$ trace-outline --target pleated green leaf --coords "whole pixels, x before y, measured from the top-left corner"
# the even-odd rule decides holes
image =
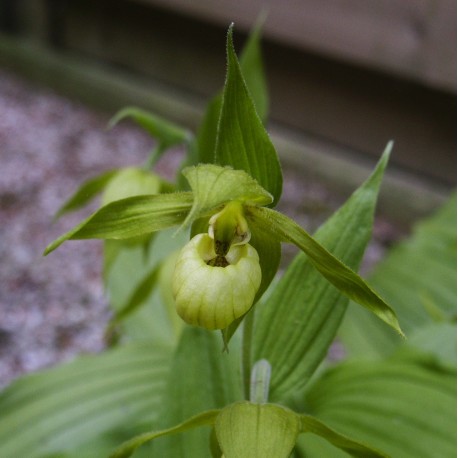
[[[456,370],[457,364],[457,327],[456,323],[450,323],[445,322],[441,323],[433,323],[421,327],[411,334],[411,335],[404,345],[408,349],[412,348],[422,352],[434,360],[437,364],[442,366],[451,370]]]
[[[191,208],[193,200],[192,194],[188,192],[183,193],[137,196],[115,201],[101,208],[88,218],[71,230],[54,241],[46,249],[43,255],[47,255],[67,240],[96,238],[103,239],[127,239],[165,229],[172,226],[180,224],[185,218]]]
[[[223,353],[222,344],[218,334],[201,328],[185,326],[172,362],[171,369],[167,379],[167,390],[163,399],[160,423],[156,423],[159,429],[169,428],[203,411],[218,409],[241,398],[241,387],[237,375],[239,364],[237,347],[239,342],[233,341],[230,353]],[[168,456],[176,458],[200,458],[204,456],[210,456],[210,428],[199,428],[170,438],[166,437],[153,442],[151,446],[150,456]]]
[[[457,298],[456,291],[456,220],[456,194],[454,194],[438,212],[415,226],[411,237],[392,248],[385,259],[380,262],[369,277],[371,284],[387,298],[394,306],[400,322],[408,337],[408,344],[413,346],[412,338],[426,326],[434,333],[432,329],[435,325],[439,327],[455,319]],[[373,317],[353,305],[343,323],[340,334],[347,350],[352,356],[377,358],[386,356],[393,352],[402,341],[379,324]],[[453,336],[453,332],[447,332],[449,339],[437,345],[435,350],[429,348],[428,353],[434,353],[441,359],[441,352],[449,355],[456,350],[456,340]],[[436,340],[441,336],[438,330]]]
[[[267,117],[269,104],[267,87],[260,48],[261,28],[260,21],[255,27],[250,35],[248,40],[244,47],[240,57],[240,66],[249,91],[252,95],[256,110],[261,120],[265,121]],[[219,93],[213,97],[207,106],[203,119],[196,136],[196,141],[198,154],[193,162],[189,162],[188,165],[194,165],[198,163],[214,163],[218,124],[222,105],[222,92]]]
[[[219,412],[219,410],[211,410],[196,415],[178,425],[164,430],[145,433],[135,437],[118,447],[114,452],[110,454],[109,458],[127,458],[131,456],[137,448],[159,437],[171,435],[183,432],[198,427],[212,424]]]
[[[373,217],[377,196],[387,158],[385,155],[372,175],[350,198],[345,205],[332,216],[317,232],[315,241],[287,217],[279,216],[291,230],[281,229],[281,237],[285,239],[301,239],[300,244],[310,256],[299,254],[278,283],[266,302],[257,308],[255,337],[253,355],[253,360],[267,359],[272,366],[271,399],[275,401],[282,400],[304,388],[312,374],[323,359],[336,333],[346,309],[348,300],[328,281],[327,277],[343,273],[343,279],[353,286],[354,277],[359,284],[364,281],[337,260],[336,256],[353,269],[357,269],[371,235]],[[256,220],[256,229],[277,235],[274,226],[278,220],[263,218]],[[253,207],[253,211],[270,217],[272,210]],[[339,262],[338,272],[330,269]],[[246,213],[249,218],[251,210],[251,206]],[[319,272],[317,268],[317,263],[321,263]]]
[[[55,221],[64,214],[78,209],[84,206],[94,198],[98,194],[103,191],[108,182],[120,171],[116,169],[105,172],[97,176],[83,182],[71,197],[60,207],[55,216]]]
[[[361,362],[342,364],[319,378],[307,394],[307,404],[309,412],[336,430],[370,444],[385,452],[392,457],[415,458],[448,457],[456,457],[456,377],[453,372],[442,371],[419,360],[401,358],[382,362]],[[333,458],[338,455],[315,448],[314,453],[307,453],[307,443],[305,435],[299,446],[309,456],[319,458]]]
[[[300,415],[301,428],[301,432],[314,434],[323,438],[328,442],[338,448],[346,452],[353,457],[362,458],[387,458],[387,455],[374,449],[374,448],[352,439],[334,430],[314,417],[307,415]]]
[[[156,115],[135,107],[126,107],[118,112],[110,121],[109,127],[112,127],[122,120],[128,118],[130,118],[144,129],[154,138],[158,140],[162,150],[178,144],[186,142],[190,138],[190,133],[185,129],[175,124]]]
[[[223,93],[223,100],[219,122],[215,153],[215,164],[226,165],[245,171],[251,176],[274,197],[274,206],[281,195],[282,185],[282,174],[276,151],[257,113],[253,100],[248,91],[232,42],[232,27],[228,31],[227,46],[227,56],[228,64],[226,80]]]
[[[118,347],[101,355],[82,357],[72,363],[53,369],[25,377],[15,382],[0,394],[0,457],[24,457],[31,458],[64,454],[68,451],[73,452],[85,443],[111,431],[116,431],[119,438],[139,424],[154,421],[157,417],[161,400],[165,387],[166,376],[169,366],[170,351],[154,342]],[[106,443],[105,454],[116,444],[116,436]]]
[[[194,200],[192,208],[183,224],[185,226],[191,223],[195,220],[205,215],[211,210],[227,202],[234,200],[262,205],[266,205],[272,202],[272,196],[255,181],[255,180],[242,170],[234,170],[229,167],[223,167],[211,164],[203,164],[186,168],[183,172],[191,187],[194,196]]]
[[[288,458],[295,444],[300,427],[299,416],[292,411],[278,405],[270,404],[255,404],[247,402],[237,402],[223,409],[216,419],[215,430],[218,441],[225,458]]]

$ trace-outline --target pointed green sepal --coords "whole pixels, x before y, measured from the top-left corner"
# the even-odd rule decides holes
[[[194,195],[194,202],[192,208],[183,224],[183,227],[190,224],[195,220],[207,214],[212,210],[230,201],[239,201],[243,203],[247,203],[259,205],[266,205],[272,202],[272,196],[258,184],[258,182],[242,170],[235,170],[229,167],[223,167],[211,164],[202,164],[197,166],[189,167],[183,170],[183,174],[189,183]]]
[[[138,447],[159,437],[180,433],[198,427],[213,424],[215,419],[220,411],[218,410],[210,410],[205,412],[198,414],[175,426],[167,429],[145,433],[135,437],[125,442],[110,454],[109,458],[127,458],[131,456]]]
[[[368,309],[404,337],[395,313],[389,305],[359,276],[327,250],[293,220],[286,216],[269,208],[245,206],[246,217],[250,225],[256,226],[260,230],[283,242],[293,243],[307,255],[315,268],[333,285],[343,294]],[[389,144],[376,169],[366,183],[372,185],[374,181],[378,183],[382,178],[384,169],[388,160],[391,144]],[[373,192],[376,192],[375,186]]]
[[[88,218],[68,232],[49,244],[43,255],[47,255],[67,240],[86,239],[127,239],[171,227],[182,223],[191,208],[193,200],[192,193],[188,192],[183,193],[161,194],[157,195],[137,196],[115,201],[101,208]]]
[[[276,151],[258,115],[252,98],[248,90],[233,46],[231,25],[228,32],[227,41],[227,55],[228,67],[219,122],[215,153],[215,164],[226,165],[243,170],[255,179],[265,189],[273,195],[273,206],[278,201],[282,190],[282,173]]]
[[[307,255],[314,266],[327,280],[348,297],[371,311],[383,321],[397,331],[400,335],[404,336],[397,319],[394,311],[361,277],[340,261],[322,246],[309,234],[290,218],[280,213],[270,209],[261,207],[246,207],[247,220],[254,219],[258,227],[262,225],[265,231],[285,242],[293,243],[297,246]]]

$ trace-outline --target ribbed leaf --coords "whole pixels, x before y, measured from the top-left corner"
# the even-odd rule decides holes
[[[411,334],[411,335],[404,345],[406,347],[415,349],[421,351],[433,359],[437,364],[442,366],[451,370],[456,370],[457,364],[457,327],[456,323],[434,323],[423,326]]]
[[[147,343],[121,347],[101,355],[82,357],[72,363],[18,380],[0,394],[0,457],[24,457],[31,458],[77,450],[79,446],[108,431],[117,430],[121,436],[124,429],[129,431],[133,426],[146,421],[154,421],[157,417],[160,402],[165,386],[165,378],[169,365],[170,354],[167,349],[155,343]],[[115,444],[113,439],[106,452]]]
[[[316,268],[311,258],[299,253],[265,303],[257,309],[256,326],[253,360],[266,359],[272,364],[271,396],[273,400],[283,399],[303,388],[316,368],[325,356],[329,346],[333,340],[347,306],[348,299],[340,294]],[[378,190],[385,166],[385,156],[371,177],[354,193],[343,207],[330,218],[316,234],[316,239],[332,253],[351,267],[357,269],[370,238]],[[275,222],[268,221],[263,224],[256,222],[258,230],[270,230]],[[325,253],[323,268],[327,268],[326,256],[332,256]],[[356,274],[350,273],[346,279],[352,279]],[[314,246],[319,246],[317,242],[313,242]],[[324,253],[324,248],[317,249]]]
[[[240,64],[241,70],[246,82],[247,87],[253,98],[254,103],[261,120],[266,121],[268,110],[268,94],[260,49],[261,24],[259,23],[253,30],[240,56]],[[194,162],[189,162],[188,165],[194,165],[198,163],[214,163],[218,124],[222,105],[222,92],[219,92],[209,103],[206,110],[201,124],[197,133],[196,140],[198,154]]]
[[[425,326],[432,327],[436,323],[442,323],[453,320],[456,313],[456,195],[453,195],[440,211],[431,217],[417,224],[411,237],[391,249],[387,257],[378,264],[369,278],[372,285],[386,297],[394,306],[400,322],[407,335],[412,337]],[[369,357],[381,357],[390,354],[401,342],[396,336],[389,332],[368,314],[353,305],[344,321],[340,333],[346,348],[352,356]],[[442,351],[450,353],[456,350],[456,341],[450,333],[451,339],[442,341]],[[412,346],[410,337],[407,343]]]
[[[218,130],[215,154],[215,162],[220,165],[229,165],[237,169],[244,170],[274,197],[273,206],[277,202],[281,194],[282,186],[282,173],[275,149],[257,113],[243,77],[232,42],[232,27],[228,31],[227,46],[227,52],[228,66]]]
[[[386,362],[366,363],[348,363],[331,370],[318,380],[307,394],[308,405],[311,413],[332,427],[367,443],[372,444],[392,457],[415,458],[448,457],[456,456],[456,376],[451,372],[442,372],[424,364],[406,359],[401,359]],[[305,455],[320,458],[332,458],[337,455],[322,452]],[[307,452],[306,438],[300,444]]]
[[[237,376],[237,370],[239,366],[236,347],[229,353],[222,353],[222,345],[218,334],[199,328],[186,326],[184,330],[173,360],[167,383],[168,388],[162,404],[160,429],[173,426],[196,414],[207,410],[220,408],[236,400],[241,398],[241,389]],[[210,455],[210,428],[200,428],[172,438],[163,438],[152,444],[151,456],[168,456],[176,458],[199,458]]]
[[[95,238],[106,239],[127,239],[167,228],[181,223],[185,218],[192,205],[193,198],[190,192],[131,197],[113,202],[103,207],[74,228],[51,243],[45,250],[44,255],[47,255],[67,240]]]

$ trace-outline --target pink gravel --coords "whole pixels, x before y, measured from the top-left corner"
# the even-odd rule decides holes
[[[112,168],[129,165],[142,164],[153,145],[151,138],[138,128],[126,122],[109,131],[105,130],[110,116],[94,112],[78,103],[66,99],[48,90],[34,86],[0,70],[0,165],[0,388],[19,375],[70,359],[79,353],[98,351],[103,348],[103,333],[109,314],[101,279],[101,241],[74,242],[66,244],[46,258],[42,257],[43,248],[52,240],[75,224],[95,206],[64,217],[56,223],[52,223],[53,215],[66,198],[72,194],[81,181]]]
[[[96,208],[96,202],[84,210],[64,217],[56,223],[52,223],[53,215],[64,201],[73,193],[82,181],[109,169],[130,165],[141,165],[154,145],[152,139],[136,126],[126,122],[109,131],[105,129],[111,115],[96,112],[80,104],[0,70],[0,228],[0,389],[20,375],[67,361],[84,352],[97,352],[104,348],[103,334],[110,314],[101,279],[102,244],[98,241],[74,241],[65,244],[46,258],[41,255],[45,246],[57,236],[69,229]],[[344,199],[328,192],[323,184],[304,181],[299,171],[285,169],[285,185],[281,209],[291,215],[296,215],[299,222],[311,231]],[[388,221],[380,221],[376,227],[377,240],[369,248],[368,262],[372,263],[382,255],[384,242],[399,236]],[[180,159],[181,151],[175,151],[160,163],[159,170],[170,179]],[[284,254],[291,256],[295,250],[290,248]]]

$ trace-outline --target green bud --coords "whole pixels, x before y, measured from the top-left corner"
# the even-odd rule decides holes
[[[155,194],[159,193],[161,189],[161,181],[159,177],[151,173],[141,169],[132,167],[129,167],[122,170],[118,173],[110,180],[105,189],[102,200],[102,204],[105,205],[111,202],[125,198],[138,195]]]
[[[225,256],[216,254],[214,240],[207,234],[198,234],[183,248],[178,257],[175,268],[172,287],[178,313],[185,322],[209,329],[223,329],[229,326],[233,321],[246,313],[250,308],[261,282],[261,271],[258,254],[250,244],[232,245]]]
[[[106,205],[114,201],[138,195],[157,194],[161,191],[161,180],[157,175],[139,168],[129,167],[120,171],[110,180],[105,189],[102,198],[102,204]],[[146,234],[130,239],[126,239],[121,242],[124,245],[129,245],[133,246],[141,244],[146,244],[151,237],[151,234]]]

